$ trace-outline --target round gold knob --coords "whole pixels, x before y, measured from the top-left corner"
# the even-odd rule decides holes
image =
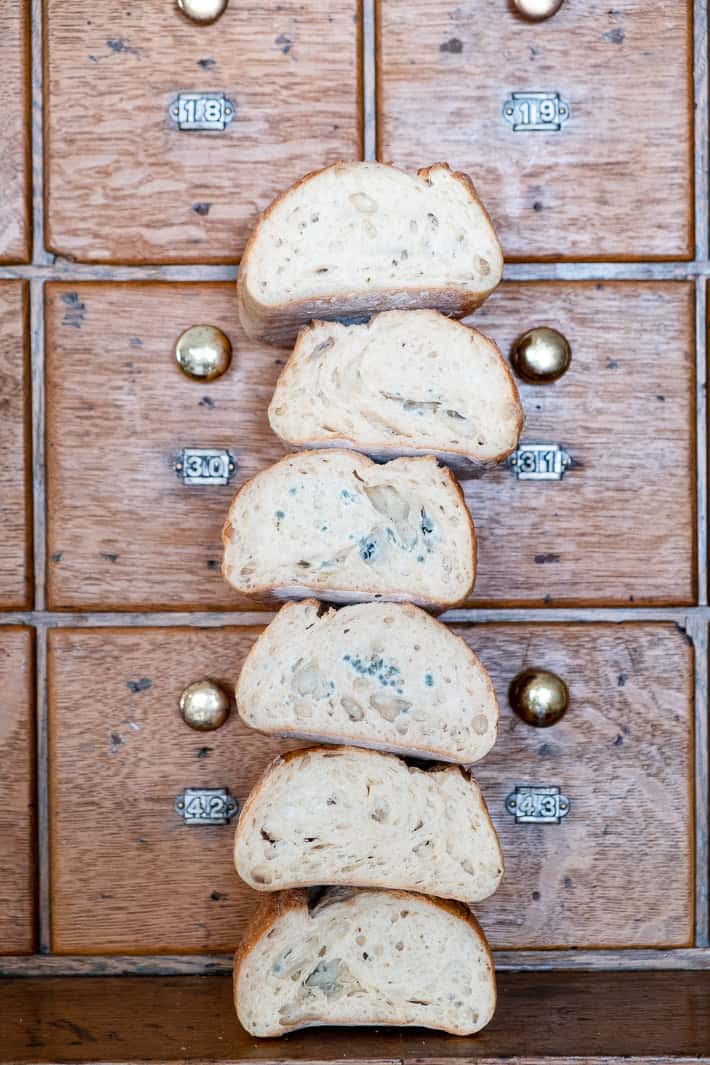
[[[224,12],[228,5],[228,0],[176,0],[178,9],[194,22],[206,24],[216,21]]]
[[[561,719],[569,706],[569,691],[564,681],[554,673],[543,669],[529,668],[519,673],[512,681],[509,688],[509,702],[516,714],[526,723],[535,727],[549,727]]]
[[[538,327],[530,330],[520,336],[513,344],[511,355],[511,363],[518,376],[531,383],[542,383],[553,382],[562,376],[568,368],[571,360],[571,349],[567,340],[561,333],[551,327]]]
[[[184,332],[176,342],[175,355],[179,367],[187,376],[200,381],[210,381],[222,375],[229,367],[232,355],[232,346],[227,336],[219,329],[210,325],[195,325]]]
[[[514,0],[514,5],[517,12],[522,16],[530,21],[541,21],[551,17],[559,10],[564,0]]]
[[[230,708],[230,698],[217,684],[210,680],[205,679],[191,684],[181,693],[179,704],[181,716],[187,725],[198,731],[210,731],[218,729],[227,719]]]

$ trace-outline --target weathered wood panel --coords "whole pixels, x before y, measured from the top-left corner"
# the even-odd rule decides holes
[[[359,74],[360,17],[358,0],[332,0],[326,5],[291,0],[230,4],[217,23],[201,27],[182,16],[174,1],[139,5],[132,0],[47,0],[47,239],[50,250],[67,257],[97,262],[237,262],[257,216],[280,191],[309,171],[342,158],[361,157]],[[236,115],[223,131],[179,131],[168,112],[179,92],[221,92],[234,104]]]
[[[280,457],[285,450],[268,426],[266,410],[286,353],[248,341],[238,323],[233,287],[227,284],[50,284],[47,294],[48,591],[51,608],[215,608],[248,606],[221,578],[221,529],[233,493],[246,479]],[[534,325],[553,324],[567,336],[574,352],[570,371],[554,385],[520,387],[526,418],[524,441],[560,443],[575,462],[561,482],[519,482],[505,465],[461,476],[479,538],[479,567],[474,603],[504,605],[686,604],[695,601],[694,287],[686,282],[546,283],[504,284],[470,321],[495,337],[506,356],[515,337]],[[235,352],[232,368],[220,379],[205,386],[186,379],[175,367],[173,348],[179,333],[195,322],[215,323],[231,337]],[[231,487],[184,487],[173,472],[174,459],[184,445],[230,448],[240,467]]]
[[[36,905],[35,874],[35,826],[34,663],[34,639],[32,629],[0,627],[0,688],[2,692],[0,708],[0,774],[2,797],[0,804],[0,955],[30,954],[35,948]]]
[[[552,19],[533,25],[516,15],[512,2],[433,0],[421,6],[403,0],[378,0],[378,157],[412,169],[441,159],[470,173],[499,230],[508,259],[610,259],[693,258],[693,210],[692,1],[637,0],[566,2]],[[558,132],[514,132],[503,111],[514,92],[556,92],[571,113]]]
[[[507,874],[497,895],[475,908],[494,948],[561,947],[685,946],[692,941],[692,652],[684,635],[672,624],[496,625],[457,627],[491,671],[502,707],[498,746],[476,768],[506,855]],[[207,675],[230,688],[259,629],[142,629],[52,630],[49,643],[52,879],[52,948],[59,953],[167,953],[233,950],[257,896],[238,880],[232,865],[232,827],[185,827],[172,804],[185,786],[227,787],[243,801],[271,757],[297,745],[250,731],[234,713],[221,729],[207,734],[191,731],[178,716],[179,693],[192,681]],[[506,690],[515,673],[526,665],[544,665],[560,673],[569,684],[573,705],[560,723],[545,731],[534,730],[518,720],[507,705]],[[518,785],[558,785],[572,806],[560,825],[517,825],[505,809],[505,798]]]

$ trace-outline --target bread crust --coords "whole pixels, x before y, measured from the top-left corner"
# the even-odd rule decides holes
[[[250,260],[263,223],[286,197],[312,179],[331,169],[352,164],[340,161],[326,167],[309,172],[280,194],[260,215],[249,238],[241,260],[237,280],[237,293],[240,322],[250,339],[276,344],[292,342],[298,330],[304,323],[316,318],[336,319],[340,317],[367,316],[385,309],[416,309],[424,306],[434,308],[451,317],[461,318],[471,313],[485,301],[500,283],[501,277],[479,293],[467,293],[453,286],[427,289],[427,303],[422,303],[422,290],[393,288],[356,296],[341,292],[328,297],[306,300],[292,300],[275,308],[260,303],[248,292],[248,273]],[[438,162],[418,170],[416,175],[431,184],[431,175],[438,169],[445,170],[462,185],[470,199],[480,208],[500,251],[501,261],[503,253],[489,214],[482,202],[469,175],[452,169],[447,162]]]
[[[369,749],[406,757],[408,752],[416,751],[418,756],[427,757],[450,764],[461,764],[452,760],[448,753],[433,747],[423,748],[408,747],[395,750],[391,745],[379,746],[375,743],[367,744],[358,736],[341,733],[342,738],[336,741],[286,728],[261,728],[255,731],[265,735],[279,735],[287,738],[302,739],[321,748],[326,744],[330,747],[331,743],[337,746],[358,746]],[[435,618],[429,618],[433,623],[442,627],[450,635],[461,641],[471,658],[475,667],[480,670],[488,693],[496,709],[495,723],[498,727],[500,709],[495,688],[489,675],[478,656],[468,644],[454,633],[447,625]],[[257,638],[243,662],[240,677],[235,685],[235,699],[237,711],[241,719],[248,727],[253,728],[244,718],[240,710],[240,687],[241,679],[252,657],[256,657],[259,652],[259,645],[267,640],[268,626]],[[297,602],[289,601],[280,609],[279,614],[307,605],[319,612],[324,604],[313,597]]]
[[[235,1009],[238,1014],[238,985],[242,967],[251,952],[285,914],[295,910],[308,910],[308,889],[302,888],[272,892],[261,900],[248,923],[234,958],[233,987]],[[486,956],[493,984],[493,1015],[497,1005],[497,988],[493,955],[480,923],[466,905],[455,900],[448,900],[399,889],[390,889],[388,895],[401,899],[403,903],[414,901],[439,909],[465,922],[480,940]],[[275,1037],[315,1025],[280,1026]],[[379,894],[381,889],[373,888],[353,889],[353,895]],[[452,1035],[467,1035],[465,1031],[453,1028],[440,1028]],[[333,1019],[326,1024],[346,1026],[351,1022]],[[405,1027],[403,1023],[388,1019],[383,1025]]]
[[[431,456],[443,463],[455,465],[463,460],[466,466],[484,467],[501,462],[516,450],[524,425],[524,412],[513,373],[494,340],[488,334],[454,319],[451,324],[475,334],[490,345],[505,376],[516,408],[516,420],[514,432],[515,442],[508,448],[484,462],[473,460],[462,447],[447,451],[436,451],[427,447],[409,449],[378,443],[369,443],[346,437],[335,439],[323,436],[294,441],[283,437],[269,420],[273,431],[288,446],[310,449],[334,448],[339,449],[355,449],[368,455],[385,458]],[[293,348],[278,378],[276,389],[293,375],[299,346],[315,327],[332,324],[322,319],[316,319],[300,329]],[[421,309],[436,315],[441,313],[430,309]]]
[[[326,600],[344,603],[379,601],[410,602],[430,611],[439,613],[463,605],[470,595],[475,584],[477,568],[477,540],[474,521],[467,506],[462,488],[450,470],[445,466],[437,465],[440,472],[448,477],[450,483],[455,489],[463,511],[467,518],[471,553],[471,581],[463,595],[454,601],[446,602],[403,593],[386,594],[374,591],[353,592],[345,588],[317,589],[307,583],[273,587],[266,585],[250,590],[246,590],[232,583],[227,574],[225,564],[226,550],[231,541],[232,527],[231,516],[243,492],[261,477],[268,476],[281,465],[292,462],[300,456],[306,458],[312,457],[309,451],[287,454],[275,463],[256,474],[244,483],[233,498],[221,534],[224,551],[221,572],[225,581],[243,595],[265,604],[280,602],[285,598],[309,598],[326,591],[330,598]],[[371,466],[378,466],[365,455],[345,449],[331,449],[351,459],[353,455]],[[421,456],[421,461],[437,461],[431,456]]]
[[[282,753],[271,761],[251,791],[240,812],[235,833],[233,851],[236,866],[236,854],[237,846],[242,834],[242,827],[251,811],[260,799],[263,792],[268,790],[269,780],[273,773],[281,766],[313,754],[324,754],[331,756],[343,751],[358,757],[369,757],[373,752],[369,749],[345,744],[312,746]],[[496,843],[502,878],[505,871],[504,855],[484,796],[477,783],[468,769],[461,765],[449,763],[440,765],[433,763],[431,768],[420,772],[435,773],[459,772],[467,783],[473,784],[478,791],[489,829]],[[377,886],[368,885],[369,890],[390,889],[397,889],[397,883],[390,883],[386,876]],[[377,752],[378,757],[392,760],[401,763],[405,759],[387,752]],[[299,882],[284,884],[280,890],[287,891],[304,887]],[[264,893],[268,892],[269,888],[264,888]]]

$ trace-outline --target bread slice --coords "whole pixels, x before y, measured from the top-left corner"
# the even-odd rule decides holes
[[[395,311],[375,315],[367,324],[349,325],[317,321],[300,332],[294,350],[280,376],[268,412],[272,430],[289,444],[299,447],[348,446],[379,457],[428,453],[449,461],[499,462],[517,447],[523,423],[523,413],[514,379],[497,346],[482,334],[433,310]]]
[[[239,313],[244,330],[251,338],[281,343],[292,341],[301,326],[316,318],[329,319],[367,315],[384,309],[432,307],[459,318],[479,306],[501,281],[504,258],[495,231],[469,177],[440,163],[421,170],[415,176],[379,162],[341,162],[306,176],[273,202],[257,223],[244,252],[238,278]]]
[[[251,793],[239,817],[235,840],[235,866],[243,881],[260,892],[324,884],[407,889],[472,903],[490,896],[498,887],[504,868],[499,843],[478,784],[459,766],[437,767],[429,771],[412,767],[396,756],[354,747],[316,748],[292,752],[275,760]]]
[[[382,466],[355,452],[332,450],[295,453],[284,458],[245,484],[232,503],[223,532],[225,548],[223,572],[227,581],[241,593],[262,598],[302,598],[315,593],[330,601],[348,602],[384,599],[411,601],[440,610],[466,599],[475,579],[475,532],[460,489],[451,472],[429,457],[398,459]]]
[[[344,607],[336,612],[311,599],[286,604],[253,646],[244,663],[236,688],[237,709],[244,723],[259,731],[320,741],[351,744],[468,765],[482,758],[495,743],[499,708],[491,679],[476,655],[452,630],[411,604],[373,603]]]
[[[330,889],[309,904],[308,891],[273,893],[257,911],[236,954],[234,972],[235,1006],[242,1026],[255,1037],[273,1037],[300,1028],[322,1025],[361,1025],[426,1026],[458,1035],[470,1035],[482,1029],[492,1019],[497,1001],[493,961],[482,930],[470,912],[461,905],[400,891]]]

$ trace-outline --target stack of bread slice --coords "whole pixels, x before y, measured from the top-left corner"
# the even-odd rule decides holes
[[[422,1025],[471,1035],[489,1023],[495,1007],[495,977],[486,939],[468,907],[494,893],[503,874],[503,856],[482,795],[468,768],[495,743],[499,706],[487,671],[465,642],[430,614],[467,601],[475,582],[476,542],[473,522],[450,464],[496,462],[515,450],[522,426],[522,411],[513,378],[492,340],[454,320],[477,307],[501,280],[503,256],[492,225],[468,178],[439,163],[413,176],[377,162],[338,164],[308,176],[277,199],[256,225],[240,267],[238,294],[241,322],[250,336],[279,344],[296,341],[268,409],[272,429],[295,451],[245,484],[233,501],[224,529],[224,575],[233,588],[261,600],[289,599],[247,655],[235,690],[239,715],[249,727],[319,744],[278,757],[268,768],[242,808],[235,839],[235,865],[244,882],[268,896],[246,933],[235,962],[235,1002],[243,1026],[256,1036],[272,1036],[316,1024]]]

